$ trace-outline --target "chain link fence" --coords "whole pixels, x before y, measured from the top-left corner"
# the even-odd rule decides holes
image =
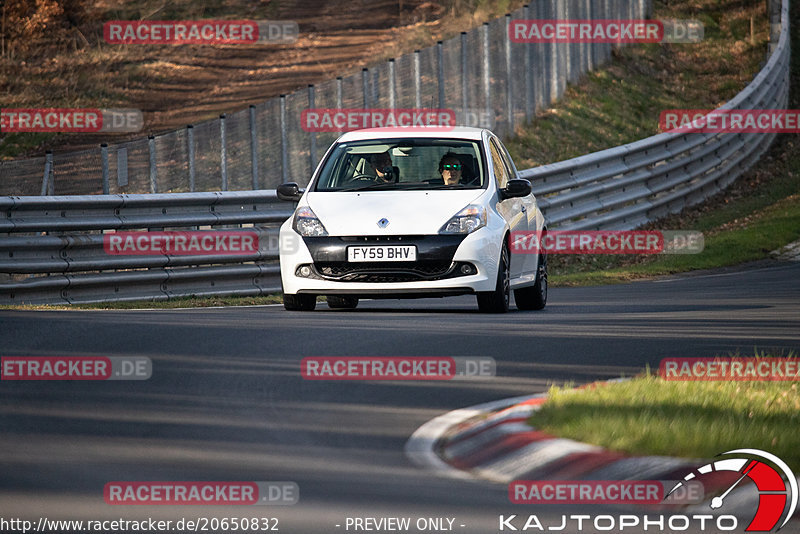
[[[0,195],[55,195],[180,192],[273,189],[282,182],[293,181],[306,185],[328,146],[340,135],[334,132],[308,132],[301,125],[301,113],[308,108],[399,108],[452,109],[459,125],[488,127],[501,136],[509,136],[538,110],[547,107],[564,93],[568,82],[575,82],[580,75],[608,60],[615,45],[600,43],[512,43],[507,28],[514,19],[645,19],[651,14],[651,0],[540,0],[533,3],[458,36],[345,77],[327,81],[213,120],[155,136],[82,151],[0,162]]]

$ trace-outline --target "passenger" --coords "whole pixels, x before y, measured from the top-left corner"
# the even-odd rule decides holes
[[[455,155],[449,152],[441,158],[439,165],[439,173],[441,174],[444,184],[450,186],[459,184],[462,177],[462,164],[460,159]]]

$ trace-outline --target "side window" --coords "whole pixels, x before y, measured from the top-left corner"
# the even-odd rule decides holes
[[[494,169],[495,177],[497,181],[498,188],[502,189],[506,187],[509,177],[509,173],[506,164],[503,160],[500,149],[498,148],[494,139],[490,139],[490,151]]]
[[[501,149],[501,154],[506,164],[507,170],[508,168],[510,178],[517,178],[517,170],[512,160],[508,151],[502,143],[498,143]]]

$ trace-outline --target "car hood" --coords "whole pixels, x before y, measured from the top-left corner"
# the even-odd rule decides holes
[[[435,234],[455,214],[486,192],[484,189],[474,190],[392,191],[338,192],[309,192],[306,198],[306,202],[332,236],[372,235],[410,235]],[[384,218],[390,221],[384,229],[379,226],[377,222]]]

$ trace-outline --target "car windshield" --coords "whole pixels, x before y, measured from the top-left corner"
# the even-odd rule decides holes
[[[396,190],[465,189],[477,189],[485,187],[485,173],[479,142],[462,140],[422,139],[384,139],[341,143],[337,145],[327,159],[313,191]]]

